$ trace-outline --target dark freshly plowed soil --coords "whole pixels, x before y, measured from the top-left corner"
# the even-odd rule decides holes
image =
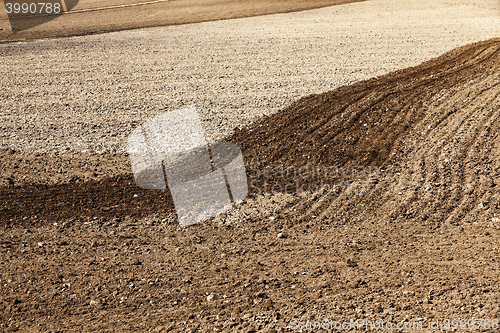
[[[286,109],[269,117],[252,128],[238,131],[232,140],[240,145],[249,161],[271,164],[284,164],[305,165],[308,160],[311,164],[342,165],[350,164],[383,166],[402,140],[425,116],[433,97],[447,90],[492,73],[499,63],[498,50],[500,46],[496,40],[457,49],[425,64],[341,88],[319,95],[312,95],[298,101]]]
[[[2,185],[0,194],[1,254],[0,329],[27,331],[88,330],[163,331],[283,332],[295,317],[300,321],[345,321],[360,319],[385,322],[420,321],[427,328],[430,321],[461,318],[498,319],[500,215],[498,185],[500,181],[500,147],[498,136],[500,113],[500,40],[492,40],[460,48],[422,65],[297,101],[287,109],[235,133],[231,140],[242,148],[249,177],[250,195],[239,207],[215,219],[186,228],[178,227],[168,192],[141,190],[134,185],[127,157],[35,156],[8,151],[2,152]],[[321,181],[310,169],[328,166],[339,172],[320,179],[330,184],[343,184],[340,191],[281,194],[275,192],[291,182],[306,188]],[[280,167],[307,170],[306,176],[279,177]]]

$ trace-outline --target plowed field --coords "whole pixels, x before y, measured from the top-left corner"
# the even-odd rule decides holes
[[[25,332],[62,331],[284,332],[300,322],[347,322],[354,320],[421,323],[424,329],[437,320],[482,318],[490,321],[499,317],[500,172],[500,39],[492,39],[452,50],[420,65],[301,98],[278,112],[243,125],[225,139],[241,146],[248,173],[250,194],[238,207],[216,218],[185,228],[179,227],[169,192],[149,191],[135,187],[127,155],[40,154],[3,147],[1,155],[3,181],[0,193],[0,264],[0,330]]]
[[[494,318],[498,317],[498,251],[500,220],[497,185],[500,180],[498,153],[500,40],[491,40],[458,49],[416,67],[302,99],[277,114],[236,132],[230,140],[241,146],[246,160],[256,171],[270,165],[268,174],[275,174],[276,166],[335,166],[348,172],[335,178],[350,184],[342,193],[301,193],[294,195],[271,193],[249,197],[237,210],[190,228],[178,228],[167,194],[154,195],[134,187],[131,175],[96,181],[62,185],[14,186],[2,189],[2,219],[7,225],[2,236],[3,258],[2,289],[3,326],[13,321],[26,328],[33,323],[52,329],[86,327],[95,330],[115,327],[138,330],[162,326],[177,331],[200,328],[225,330],[274,328],[283,330],[293,317],[305,320],[372,318],[386,321],[419,320],[426,322],[438,318]],[[29,161],[34,167],[48,164],[42,158]],[[45,224],[32,231],[32,223],[43,220]],[[266,182],[278,184],[284,179],[269,177]],[[264,178],[256,173],[249,173],[251,180]],[[371,172],[361,174],[362,166]],[[308,177],[299,180],[307,185]]]

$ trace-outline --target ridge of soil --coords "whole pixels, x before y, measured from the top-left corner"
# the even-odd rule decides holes
[[[400,164],[394,160],[405,157],[390,155],[400,150],[403,138],[420,123],[429,112],[434,97],[449,90],[491,74],[497,66],[497,43],[495,39],[459,48],[424,64],[334,90],[320,95],[311,95],[301,99],[283,110],[243,129],[236,129],[234,135],[227,140],[241,146],[250,179],[255,178],[251,165],[261,168],[268,167],[271,175],[275,173],[275,167],[280,165],[302,167],[307,164],[333,166],[352,170],[356,167],[374,167],[383,168],[387,164]],[[158,192],[145,190],[135,186],[128,156],[106,154],[99,156],[90,156],[85,154],[35,155],[28,153],[17,154],[13,149],[3,149],[0,153],[3,162],[2,223],[30,220],[29,224],[44,221],[55,221],[68,218],[101,216],[116,217],[132,216],[137,217],[146,216],[152,212],[169,212],[173,207],[168,190],[158,196]],[[46,198],[41,206],[33,205],[35,198]],[[283,181],[275,178],[273,182]],[[52,166],[58,166],[55,171]]]

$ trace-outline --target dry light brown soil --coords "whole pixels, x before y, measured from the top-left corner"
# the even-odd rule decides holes
[[[258,177],[263,167],[321,165],[342,167],[346,174],[339,173],[333,181],[352,184],[342,193],[286,194],[255,195],[255,190],[238,208],[212,220],[186,228],[178,227],[169,193],[142,190],[135,187],[126,156],[34,156],[9,150],[2,151],[2,173],[44,174],[72,169],[88,170],[57,183],[11,182],[3,187],[0,194],[1,237],[1,328],[6,330],[35,331],[242,331],[283,332],[294,317],[302,321],[363,319],[391,321],[418,320],[426,324],[438,318],[498,318],[500,214],[497,187],[500,181],[500,145],[498,139],[500,107],[500,40],[496,39],[463,47],[421,65],[317,95],[305,97],[280,112],[235,132],[230,140],[242,147],[250,181],[283,183],[283,179]],[[301,184],[310,184],[318,179],[302,178]],[[371,167],[370,173],[360,173],[361,167]]]
[[[179,227],[169,191],[146,191],[135,186],[128,157],[120,154],[89,155],[83,154],[45,155],[6,149],[0,151],[2,181],[0,191],[0,331],[39,332],[291,332],[291,322],[332,320],[338,322],[360,319],[381,322],[420,321],[426,329],[431,321],[449,319],[500,319],[499,296],[500,170],[500,38],[461,47],[418,66],[301,99],[277,113],[235,131],[228,140],[241,146],[248,174],[250,195],[236,208],[213,219],[185,228]],[[336,190],[311,193],[277,193],[279,189],[297,181],[304,190],[320,183],[337,184]],[[306,177],[280,177],[280,165],[305,171]],[[312,170],[320,166],[330,167],[328,177]]]

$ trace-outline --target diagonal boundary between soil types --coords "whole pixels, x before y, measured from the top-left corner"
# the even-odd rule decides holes
[[[495,39],[458,48],[421,65],[340,88],[323,94],[304,97],[278,113],[263,119],[246,128],[236,131],[228,140],[241,146],[250,180],[252,176],[249,165],[256,162],[263,166],[292,165],[299,167],[309,163],[342,167],[347,165],[370,166],[384,166],[404,136],[421,121],[425,113],[426,104],[435,96],[443,91],[497,71],[499,66],[500,39]],[[24,224],[28,225],[41,224],[53,221],[81,219],[87,217],[143,217],[153,214],[173,212],[174,206],[169,192],[144,190],[136,186],[132,174],[113,174],[101,179],[79,183],[44,184],[22,183],[0,188],[0,220],[3,225]],[[363,123],[381,124],[369,131],[364,128]],[[44,165],[51,164],[49,156],[35,161]],[[296,219],[302,213],[298,209]],[[308,203],[304,203],[303,210],[307,208]],[[104,158],[100,163],[107,164]],[[18,164],[17,169],[24,170]]]

